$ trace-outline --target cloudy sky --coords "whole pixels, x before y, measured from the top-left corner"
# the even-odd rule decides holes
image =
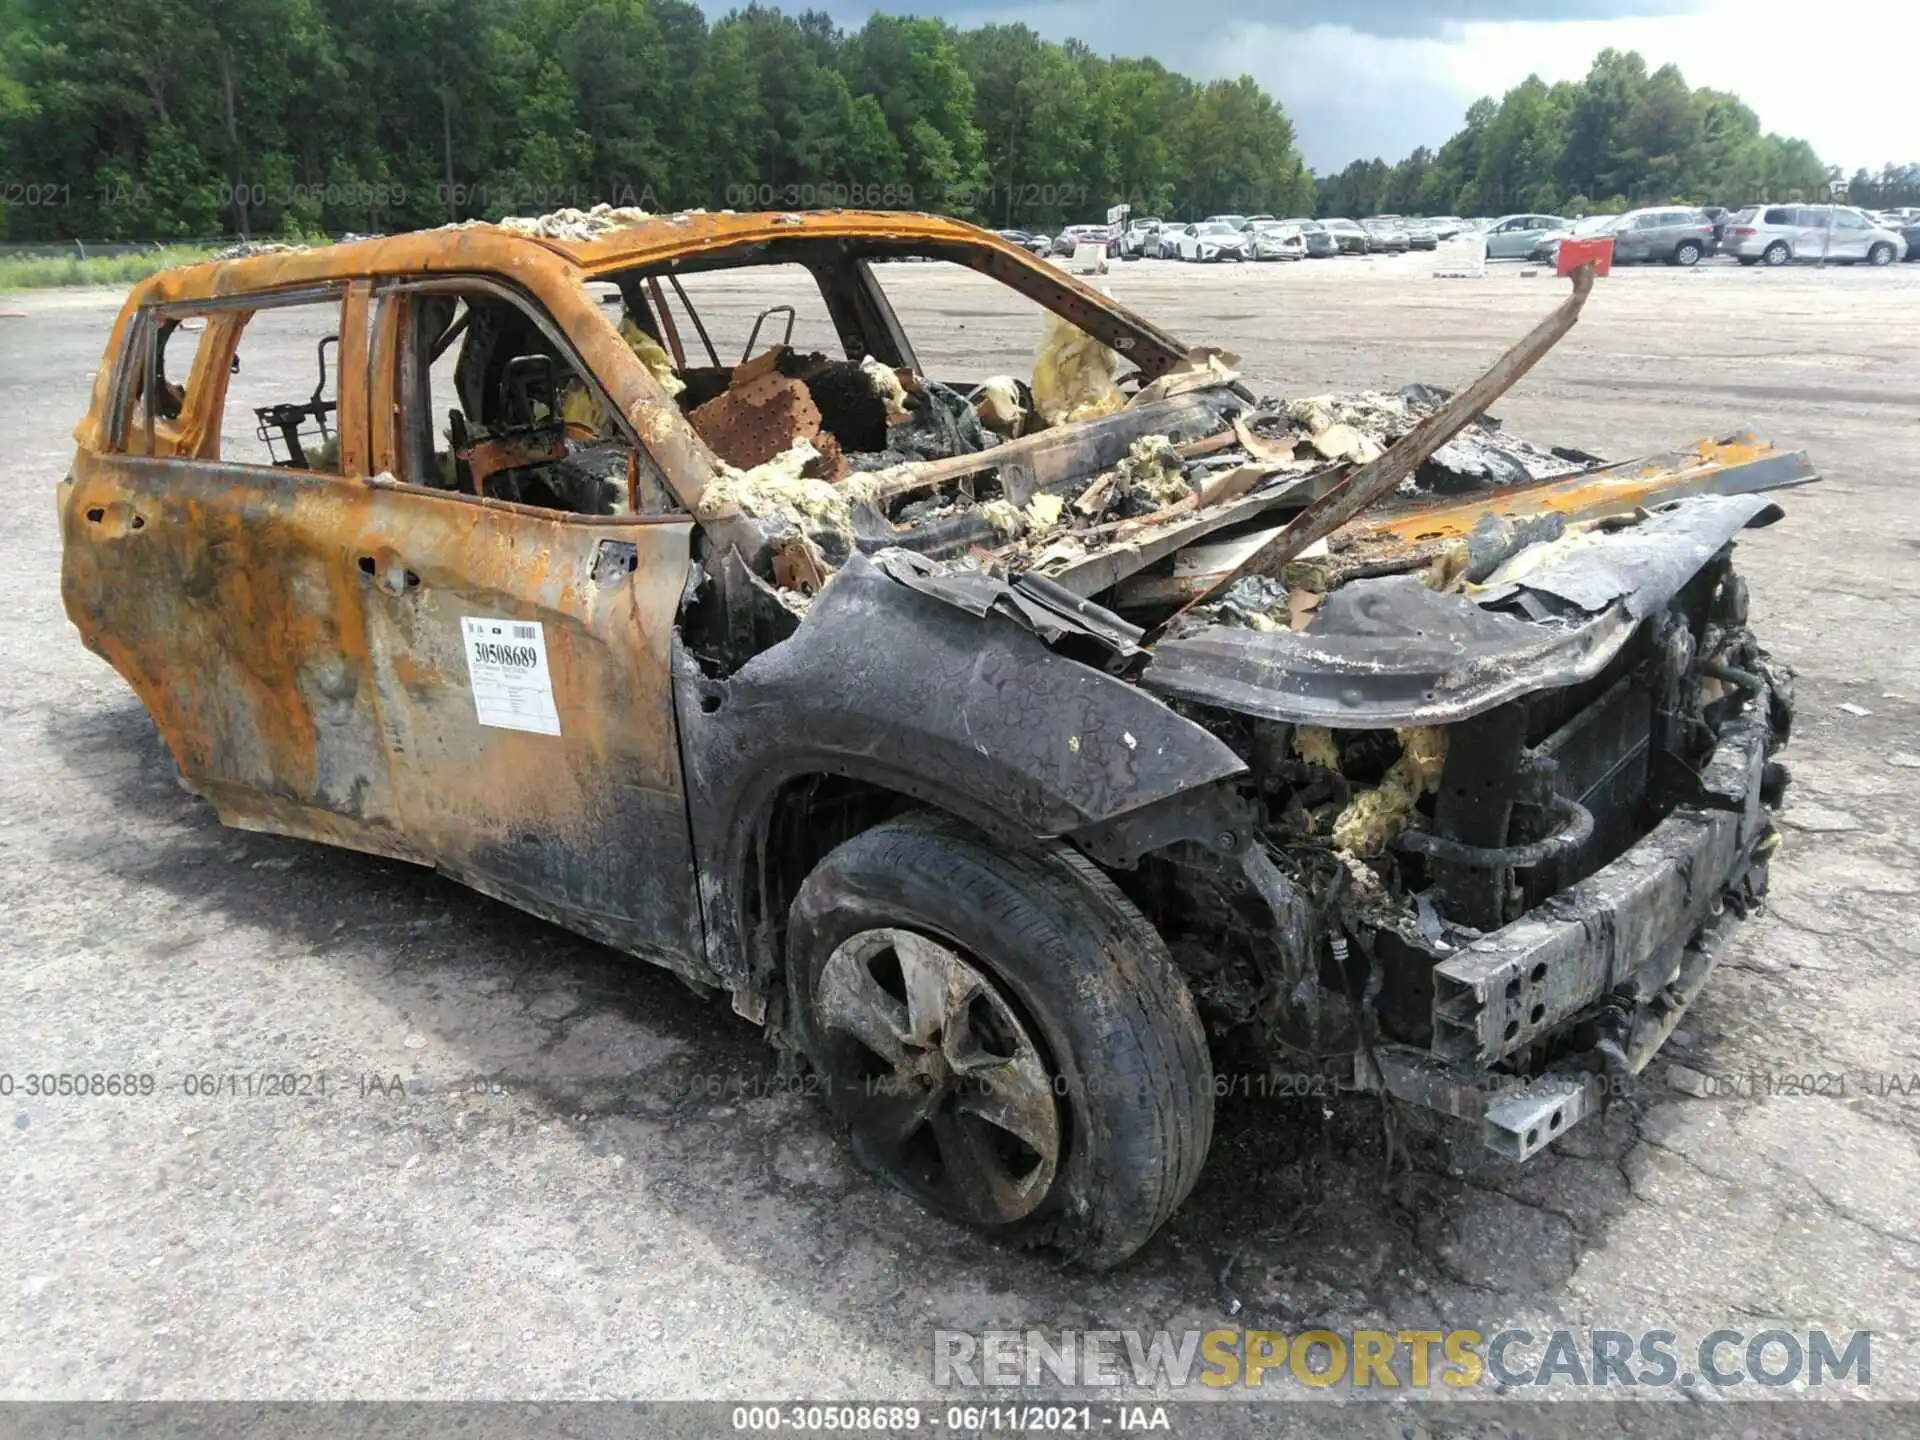
[[[1920,84],[1914,59],[1915,7],[1906,0],[1855,0],[1829,8],[1784,0],[1272,0],[1057,0],[1024,6],[995,0],[811,0],[853,28],[873,9],[939,15],[961,25],[1023,21],[1050,38],[1078,37],[1103,53],[1156,56],[1171,67],[1202,78],[1250,73],[1282,102],[1295,123],[1308,164],[1324,173],[1360,156],[1396,160],[1418,144],[1436,145],[1457,129],[1465,107],[1480,94],[1498,94],[1535,71],[1549,81],[1579,78],[1604,46],[1638,49],[1651,67],[1678,63],[1690,83],[1734,91],[1756,111],[1764,128],[1807,138],[1823,158],[1848,170],[1920,158]],[[702,0],[716,14],[732,4]],[[808,8],[804,0],[787,0],[784,9]]]

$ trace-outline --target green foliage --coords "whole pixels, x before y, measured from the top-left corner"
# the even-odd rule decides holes
[[[816,10],[793,15],[753,2],[713,23],[689,0],[71,0],[0,0],[0,238],[113,240],[386,231],[604,202],[652,209],[865,207],[939,210],[997,225],[1046,229],[1100,218],[1118,202],[1143,215],[1449,213],[1581,210],[1597,195],[1622,208],[1678,197],[1724,203],[1826,192],[1827,171],[1805,142],[1762,134],[1752,111],[1731,94],[1690,88],[1672,66],[1649,74],[1639,55],[1604,50],[1583,82],[1548,86],[1536,78],[1469,108],[1460,132],[1395,164],[1365,159],[1319,181],[1305,168],[1283,109],[1248,76],[1199,83],[1150,59],[1105,58],[1078,42],[1052,43],[1021,23],[959,29],[935,19],[876,14],[850,33]],[[1916,203],[1920,167],[1891,165],[1852,181],[1859,204]]]
[[[1583,81],[1550,86],[1532,76],[1497,101],[1482,97],[1467,110],[1463,127],[1434,153],[1421,148],[1391,168],[1382,160],[1356,161],[1320,184],[1318,214],[1363,215],[1378,213],[1489,215],[1525,211],[1579,215],[1679,201],[1735,206],[1755,200],[1825,198],[1828,173],[1806,142],[1761,133],[1755,113],[1734,95],[1690,87],[1671,64],[1649,74],[1641,55],[1609,49],[1600,52]],[[1920,190],[1920,166],[1889,166],[1869,185],[1870,195],[1852,194],[1857,204],[1913,203],[1887,197],[1908,179]]]
[[[8,183],[0,234],[18,240],[382,231],[604,202],[649,208],[797,208],[844,205],[940,210],[1004,226],[1050,227],[1095,219],[1123,200],[1141,213],[1310,212],[1316,191],[1282,109],[1248,77],[1201,85],[1150,60],[1102,58],[1080,43],[1052,44],[1017,23],[960,30],[936,20],[877,14],[851,33],[817,11],[793,15],[753,2],[710,25],[692,0],[108,0],[0,0],[0,178]]]
[[[54,257],[0,256],[0,292],[40,288],[103,285],[122,286],[132,284],[160,271],[206,260],[215,252],[209,247],[173,247],[158,247],[133,254],[81,258],[77,255]]]

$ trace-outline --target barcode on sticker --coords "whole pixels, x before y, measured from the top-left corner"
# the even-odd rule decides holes
[[[535,626],[523,624],[516,624],[511,627],[512,637],[517,640],[530,641],[535,637]]]

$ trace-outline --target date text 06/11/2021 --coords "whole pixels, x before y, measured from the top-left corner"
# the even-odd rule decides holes
[[[1170,1432],[1174,1429],[1166,1406],[1150,1404],[1013,1404],[930,1407],[902,1404],[771,1404],[734,1406],[731,1425],[736,1432],[868,1433],[951,1432],[970,1434],[988,1431],[1062,1433],[1089,1433],[1102,1430]]]

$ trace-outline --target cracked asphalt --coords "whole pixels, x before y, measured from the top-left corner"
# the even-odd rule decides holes
[[[1600,284],[1580,326],[1496,411],[1521,434],[1621,458],[1748,425],[1814,456],[1825,483],[1781,496],[1788,518],[1740,543],[1758,633],[1800,676],[1792,787],[1769,909],[1741,928],[1704,996],[1638,1090],[1522,1168],[1508,1168],[1436,1120],[1411,1126],[1412,1169],[1389,1169],[1377,1101],[1227,1098],[1200,1189],[1129,1268],[1093,1277],[985,1243],[856,1172],[812,1099],[783,1089],[755,1030],[673,979],[406,865],[223,828],[174,784],[153,727],[120,678],[79,645],[60,608],[54,499],[118,297],[99,291],[0,297],[0,433],[12,486],[0,519],[0,650],[7,757],[0,769],[0,1071],[147,1073],[157,1092],[129,1098],[6,1095],[0,1393],[10,1399],[930,1397],[934,1329],[1389,1328],[1873,1331],[1872,1396],[1920,1398],[1920,989],[1920,509],[1914,453],[1920,442],[1920,269],[1763,272],[1623,270]],[[1441,280],[1416,259],[1213,270],[1150,263],[1117,267],[1104,284],[1176,333],[1237,349],[1256,388],[1279,394],[1469,378],[1560,297],[1550,276]],[[935,374],[1026,370],[1034,323],[983,279],[931,265],[889,267],[884,281]],[[272,1099],[187,1094],[191,1076],[322,1076],[326,1092]],[[719,332],[782,297],[773,279],[706,284]],[[259,360],[304,395],[312,351],[291,337]]]

